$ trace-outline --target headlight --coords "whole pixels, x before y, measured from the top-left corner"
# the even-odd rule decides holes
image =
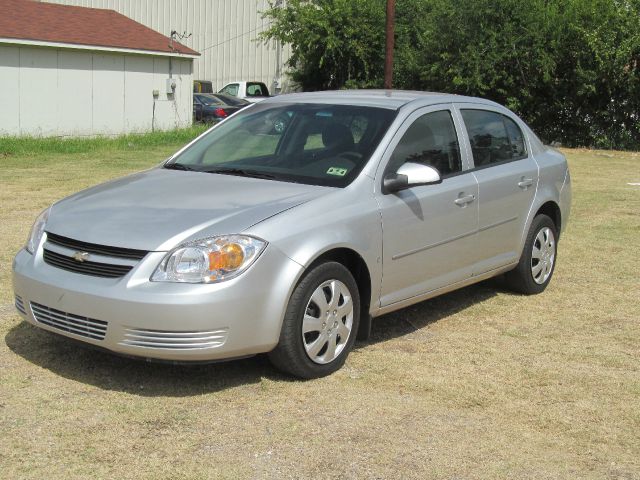
[[[237,276],[248,268],[258,257],[267,245],[265,241],[257,238],[243,235],[227,235],[203,239],[181,245],[167,254],[151,277],[151,281],[159,281],[189,283],[209,283],[222,281]]]
[[[43,236],[47,220],[49,215],[50,207],[40,213],[36,219],[31,229],[29,237],[26,246],[27,251],[33,254],[38,247]]]

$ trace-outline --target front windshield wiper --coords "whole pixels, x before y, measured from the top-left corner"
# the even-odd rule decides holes
[[[212,168],[214,169],[201,170],[207,173],[211,173],[231,175],[247,177],[253,178],[270,179],[274,179],[278,178],[274,175],[267,173],[250,170],[243,169],[239,168]]]
[[[168,169],[178,170],[189,171],[193,171],[197,170],[187,165],[175,162],[169,164],[165,164],[163,168]]]

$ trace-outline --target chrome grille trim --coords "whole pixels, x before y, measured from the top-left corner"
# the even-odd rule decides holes
[[[88,261],[81,262],[77,261],[71,257],[46,249],[43,250],[43,258],[45,263],[58,268],[76,273],[107,278],[118,278],[127,274],[133,267],[129,265],[119,265]]]
[[[119,344],[123,345],[150,348],[182,350],[203,349],[214,348],[222,346],[226,341],[228,332],[227,328],[208,331],[169,331],[126,328],[124,338]]]
[[[94,254],[117,258],[140,260],[145,257],[148,252],[143,250],[132,249],[95,244],[72,239],[48,232],[47,233],[47,241],[57,245],[71,249],[75,251],[82,251]]]
[[[107,322],[73,314],[54,309],[34,302],[30,302],[31,310],[37,322],[65,332],[97,340],[103,340],[106,334],[107,326]]]
[[[26,315],[26,309],[25,309],[23,300],[20,296],[16,295],[15,296],[15,307],[21,314]]]
[[[133,259],[127,259],[115,257],[110,257],[103,255],[90,253],[88,260],[95,262],[113,265],[121,265],[135,267],[140,261]],[[74,255],[80,251],[64,247],[48,241],[44,242],[44,249],[64,256],[73,258]]]

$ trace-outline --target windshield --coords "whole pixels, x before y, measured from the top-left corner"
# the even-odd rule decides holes
[[[353,181],[366,163],[396,114],[393,110],[378,108],[340,105],[302,104],[274,104],[254,105],[223,122],[182,153],[171,160],[165,167],[176,169],[249,176],[316,185],[344,187]]]

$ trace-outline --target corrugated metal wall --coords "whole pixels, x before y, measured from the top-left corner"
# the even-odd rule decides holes
[[[192,88],[191,59],[173,58],[171,72],[176,84],[175,94],[167,95],[166,82],[169,77],[169,61],[167,57],[40,47],[10,45],[0,45],[0,135],[67,136],[117,135],[125,133],[143,133],[154,129],[165,130],[189,126],[192,119]]]
[[[181,40],[182,43],[201,53],[201,57],[195,60],[193,78],[213,81],[214,89],[219,89],[229,82],[237,80],[254,80],[263,81],[271,90],[278,71],[278,64],[282,71],[290,51],[286,45],[283,49],[279,60],[276,42],[263,43],[257,40],[259,33],[268,28],[268,21],[261,18],[261,12],[267,9],[269,5],[268,0],[45,0],[54,3],[88,7],[113,9],[169,37],[172,30],[190,33],[191,37]],[[282,76],[282,90],[287,91],[286,77]]]

